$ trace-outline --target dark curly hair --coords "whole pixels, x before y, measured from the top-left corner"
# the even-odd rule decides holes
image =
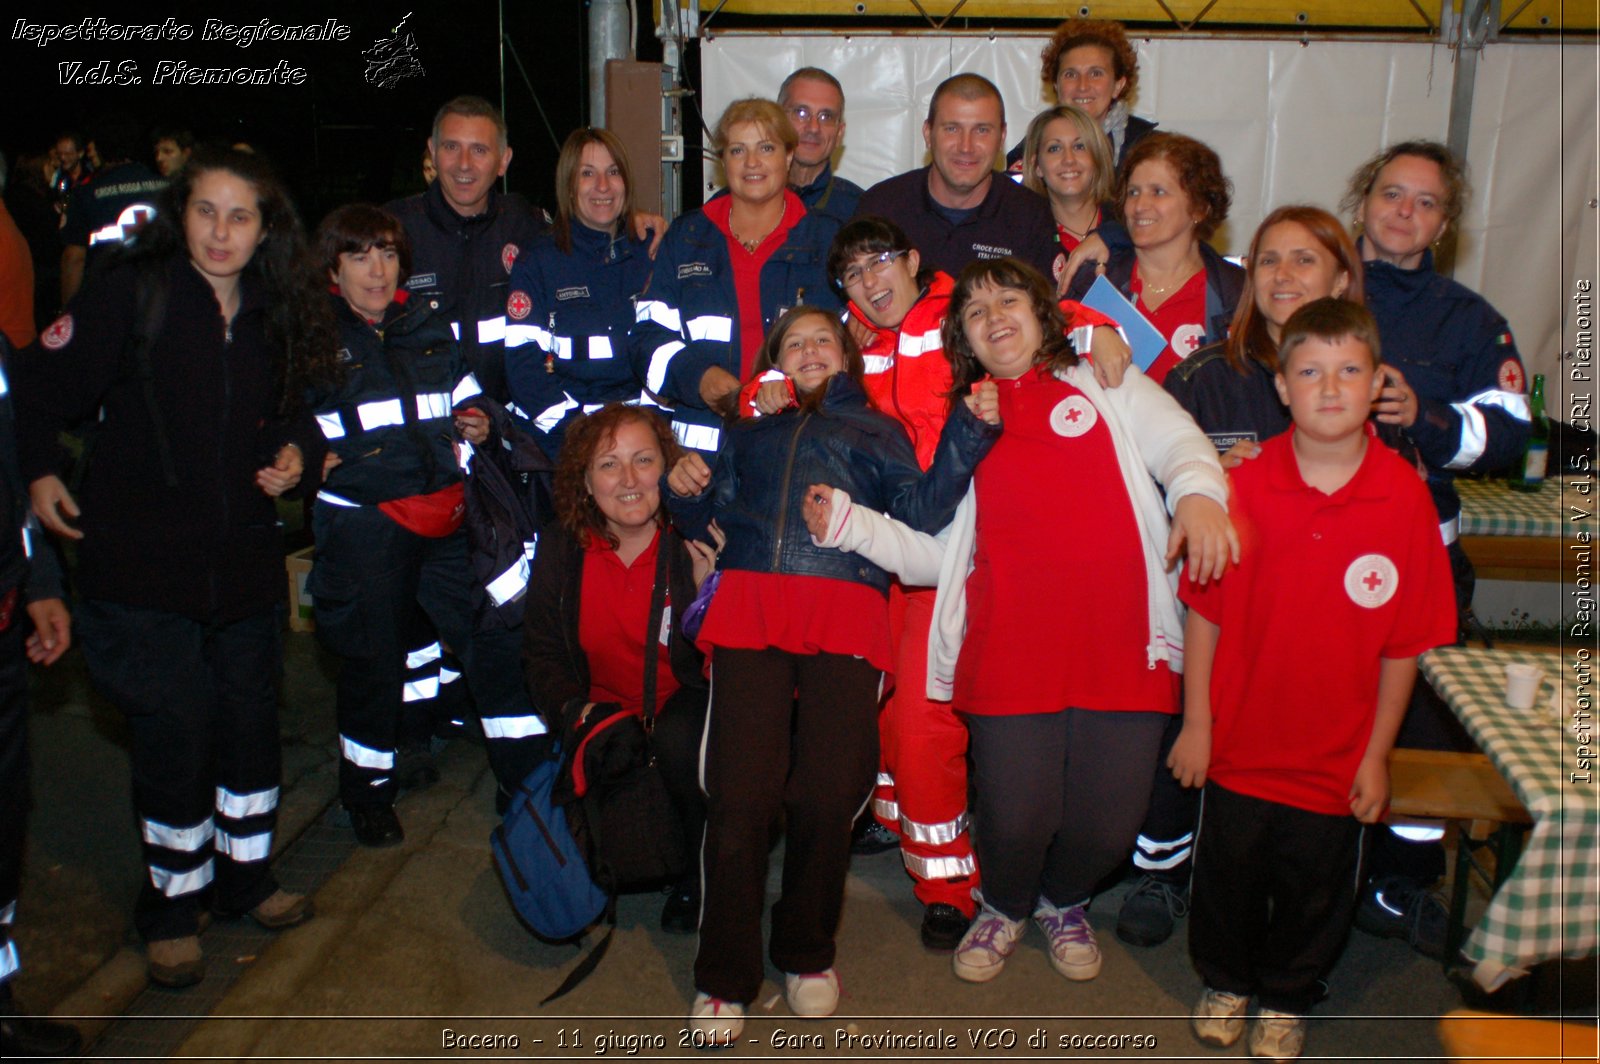
[[[1181,134],[1156,132],[1144,137],[1129,149],[1119,171],[1116,204],[1119,216],[1124,216],[1128,184],[1134,169],[1141,163],[1158,159],[1165,160],[1177,175],[1179,184],[1193,207],[1205,212],[1195,221],[1197,239],[1208,240],[1226,219],[1231,205],[1232,182],[1224,175],[1220,159],[1214,150],[1198,140]]]
[[[646,426],[652,433],[662,456],[661,473],[666,474],[684,453],[666,420],[647,408],[612,402],[591,414],[575,419],[567,428],[554,475],[554,501],[558,522],[581,544],[589,543],[591,537],[603,540],[614,549],[621,544],[609,527],[586,483],[589,467],[595,456],[617,433],[624,424],[635,423]],[[660,505],[655,516],[658,525],[664,529],[669,523],[666,507]]]
[[[262,157],[234,150],[203,147],[195,149],[186,167],[175,175],[162,195],[156,215],[125,248],[124,260],[131,262],[164,260],[189,254],[183,222],[193,187],[203,175],[222,170],[250,184],[258,197],[263,239],[246,266],[244,275],[259,278],[266,288],[267,335],[278,391],[277,414],[283,418],[304,409],[309,388],[337,386],[343,375],[336,359],[337,331],[326,292],[327,277],[309,251],[303,227],[283,184]]]
[[[1465,165],[1448,147],[1435,141],[1413,140],[1393,145],[1370,158],[1353,173],[1340,206],[1347,215],[1354,218],[1374,186],[1382,169],[1401,156],[1411,156],[1434,162],[1438,167],[1446,190],[1442,206],[1447,222],[1453,225],[1464,210],[1470,191]]]
[[[949,395],[952,403],[971,392],[973,386],[987,374],[965,335],[964,310],[978,287],[1008,288],[1022,291],[1029,298],[1032,310],[1041,328],[1041,345],[1033,360],[1034,366],[1047,366],[1052,372],[1077,364],[1079,357],[1070,340],[1067,321],[1056,299],[1053,286],[1032,266],[1016,258],[1008,256],[996,259],[981,259],[971,262],[956,281],[941,329],[941,338],[944,351],[951,364],[953,384]]]
[[[1094,45],[1107,49],[1113,57],[1114,77],[1126,80],[1120,99],[1130,100],[1135,96],[1138,82],[1138,66],[1136,54],[1120,22],[1104,20],[1072,19],[1061,24],[1041,53],[1041,78],[1053,97],[1061,57],[1075,48],[1085,45]]]

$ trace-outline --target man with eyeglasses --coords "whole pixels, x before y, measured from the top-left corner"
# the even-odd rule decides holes
[[[860,186],[833,173],[831,161],[845,131],[844,96],[840,82],[831,73],[816,67],[803,67],[790,74],[779,88],[778,103],[788,115],[799,137],[789,171],[789,182],[808,210],[832,216],[843,222],[852,217],[863,191]]]
[[[993,83],[976,74],[961,73],[944,80],[933,93],[923,131],[932,165],[886,179],[865,192],[857,208],[858,216],[875,215],[891,219],[905,231],[922,254],[923,264],[956,276],[974,259],[1013,256],[1033,266],[1052,281],[1065,261],[1059,261],[1053,220],[1046,199],[1003,177],[996,181],[994,167],[1005,140],[1004,104]]]

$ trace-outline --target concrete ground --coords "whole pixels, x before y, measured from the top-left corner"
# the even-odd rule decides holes
[[[336,792],[330,668],[309,635],[290,634],[284,717],[283,877],[288,884],[314,883],[318,915],[309,924],[274,936],[215,926],[204,939],[212,975],[199,987],[177,992],[145,989],[142,953],[131,931],[131,907],[142,871],[128,792],[126,741],[117,714],[89,693],[77,653],[37,680],[33,725],[35,805],[18,928],[23,967],[16,989],[24,1009],[70,1017],[91,1037],[91,1055],[147,1059],[384,1059],[494,1056],[663,1058],[695,1054],[683,1030],[695,940],[659,931],[660,894],[626,895],[609,953],[589,980],[560,1001],[539,1005],[582,954],[574,946],[543,944],[521,927],[504,898],[489,853],[494,787],[480,748],[457,740],[440,757],[441,783],[400,800],[406,843],[389,850],[359,850],[327,810]],[[894,854],[856,859],[849,882],[837,962],[845,990],[837,1017],[797,1021],[783,1003],[781,974],[770,970],[741,1045],[718,1056],[928,1060],[1044,1057],[1199,1059],[1244,1053],[1206,1050],[1189,1035],[1185,1015],[1199,988],[1180,935],[1154,950],[1126,947],[1111,930],[1123,888],[1097,900],[1091,911],[1107,959],[1097,981],[1069,984],[1051,971],[1036,929],[994,982],[974,987],[953,977],[947,955],[927,954],[916,940],[920,912]],[[1399,943],[1355,933],[1311,1028],[1307,1054],[1322,1059],[1438,1058],[1437,1018],[1463,1001],[1439,967]],[[1568,1011],[1593,1012],[1593,975],[1568,988]]]

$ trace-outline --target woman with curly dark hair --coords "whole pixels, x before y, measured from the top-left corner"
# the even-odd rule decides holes
[[[1138,58],[1123,26],[1116,21],[1073,19],[1060,24],[1041,53],[1041,78],[1048,96],[1053,96],[1059,104],[1075,106],[1089,114],[1103,129],[1111,143],[1113,160],[1120,165],[1132,147],[1156,128],[1157,123],[1132,115],[1127,102],[1135,96],[1138,83]],[[1025,145],[1020,143],[1007,154],[1008,168],[1019,170]]]
[[[568,424],[554,477],[556,522],[541,535],[531,573],[523,629],[525,678],[536,708],[554,733],[602,703],[614,703],[642,715],[650,612],[658,581],[666,581],[665,613],[659,628],[665,640],[656,659],[656,698],[652,746],[690,848],[697,849],[706,818],[698,780],[699,749],[709,693],[701,653],[684,630],[683,617],[714,564],[715,554],[703,544],[688,543],[669,525],[659,486],[661,476],[683,453],[665,420],[646,408],[614,403]],[[698,928],[700,893],[698,867],[693,867],[671,888],[660,918],[663,930],[690,935]]]
[[[1200,348],[1223,338],[1245,285],[1245,270],[1225,260],[1205,242],[1226,219],[1231,202],[1231,182],[1224,176],[1218,155],[1206,145],[1182,134],[1158,133],[1145,138],[1129,153],[1122,171],[1116,203],[1133,245],[1130,250],[1112,249],[1104,273],[1166,339],[1168,345],[1144,371],[1159,384],[1174,365]],[[1097,270],[1087,262],[1071,280],[1067,297],[1079,301],[1094,282]]]
[[[326,447],[302,396],[311,380],[334,372],[334,339],[325,299],[307,270],[303,232],[281,184],[261,161],[236,152],[195,153],[130,251],[98,272],[18,362],[16,377],[19,459],[39,520],[58,535],[79,541],[77,624],[92,680],[127,716],[132,737],[133,785],[148,871],[135,913],[153,982],[174,988],[199,981],[204,963],[198,937],[204,913],[251,917],[268,929],[295,926],[311,916],[309,899],[281,890],[270,869],[281,763],[278,721],[284,557],[273,500],[315,485]],[[70,493],[61,478],[67,462],[59,433],[95,420],[79,486]]]

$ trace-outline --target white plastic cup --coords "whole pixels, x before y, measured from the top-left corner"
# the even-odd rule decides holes
[[[1506,678],[1506,689],[1505,698],[1507,706],[1519,710],[1528,710],[1533,707],[1544,676],[1543,670],[1538,666],[1520,663],[1510,663],[1505,666]]]

